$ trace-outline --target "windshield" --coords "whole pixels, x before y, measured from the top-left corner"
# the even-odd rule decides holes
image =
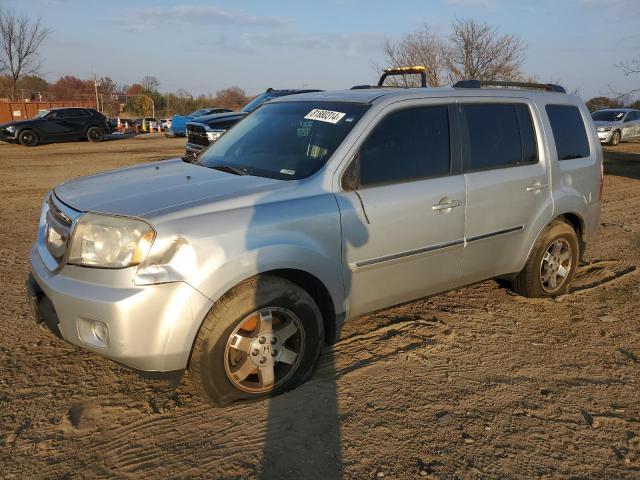
[[[32,118],[42,118],[51,112],[49,111],[51,110],[41,110]]]
[[[276,95],[265,93],[263,93],[254,98],[254,99],[242,108],[242,112],[251,113],[264,103],[269,100],[278,96]]]
[[[189,116],[193,117],[197,117],[202,116],[208,114],[210,110],[208,109],[200,109],[191,113]]]
[[[199,163],[205,167],[214,168],[226,167],[240,173],[286,180],[293,180],[307,177],[319,170],[329,158],[369,107],[369,105],[337,102],[288,102],[265,105],[232,128],[201,155]]]
[[[596,111],[591,114],[594,121],[606,121],[608,122],[621,121],[626,113],[623,111],[604,110],[602,111]]]

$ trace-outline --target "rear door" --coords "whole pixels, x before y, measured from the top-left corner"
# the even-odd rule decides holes
[[[526,100],[508,99],[485,99],[476,101],[466,101],[459,106],[463,136],[463,166],[467,189],[465,244],[463,256],[461,282],[468,284],[519,270],[522,256],[541,227],[536,220],[549,217],[553,211],[548,167],[544,147],[537,132],[543,131],[534,107]]]
[[[65,120],[67,128],[67,135],[71,138],[80,138],[84,136],[84,131],[89,115],[87,111],[83,109],[79,108],[75,108],[71,109],[66,109],[66,116]]]
[[[463,175],[456,173],[456,160],[459,156],[459,143],[452,140],[455,136],[450,116],[455,107],[444,105],[414,106],[408,107],[397,106],[380,121],[366,137],[342,179],[352,180],[336,194],[341,216],[346,294],[349,301],[349,317],[355,316],[452,288],[459,281],[464,228],[465,185]]]

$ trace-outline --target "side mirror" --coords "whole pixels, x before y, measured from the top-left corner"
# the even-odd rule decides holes
[[[359,172],[360,154],[359,152],[355,154],[350,163],[343,173],[341,180],[341,185],[344,191],[354,191],[358,189],[359,183]]]
[[[196,163],[197,159],[197,154],[194,152],[190,152],[181,157],[184,162],[191,163]]]

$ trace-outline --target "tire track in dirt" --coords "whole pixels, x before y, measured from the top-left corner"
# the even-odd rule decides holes
[[[90,438],[90,446],[78,445],[77,463],[80,468],[108,464],[108,471],[97,472],[107,475],[126,476],[152,468],[157,472],[181,471],[189,466],[197,452],[198,469],[217,475],[240,467],[234,464],[244,457],[260,457],[267,435],[267,423],[286,422],[286,418],[268,417],[269,410],[267,401],[259,404],[237,405],[226,408],[223,416],[218,416],[220,410],[204,405],[200,405],[186,409],[178,409],[170,414],[142,419]],[[327,383],[373,364],[392,360],[422,347],[433,345],[443,325],[433,318],[426,320],[418,318],[410,320],[392,321],[372,331],[347,337],[332,348],[331,358],[325,353],[322,357],[315,375],[308,383],[298,388],[296,392],[304,397],[312,396]],[[286,428],[281,438],[273,437],[269,441],[286,441]],[[57,466],[52,466],[44,475],[57,471]],[[395,342],[386,341],[393,337]]]

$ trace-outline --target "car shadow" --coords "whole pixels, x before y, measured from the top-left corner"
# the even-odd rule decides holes
[[[604,170],[605,174],[625,177],[638,180],[640,177],[640,152],[636,153],[620,150],[620,146],[616,147],[603,149],[604,161]],[[640,145],[638,142],[634,145]]]
[[[268,400],[268,411],[262,461],[257,473],[261,480],[284,479],[321,479],[325,480],[340,479],[344,477],[340,419],[334,350],[329,344],[336,336],[329,325],[325,330],[325,346],[318,362],[321,367],[305,384],[284,394],[274,396]],[[323,200],[301,198],[296,201],[297,207],[292,210],[288,209],[288,213],[299,218],[283,218],[283,223],[295,227],[298,220],[309,227],[309,213],[313,211],[316,228],[333,230],[336,252],[345,251],[349,244],[359,246],[368,241],[368,229],[362,224],[349,233],[340,229],[340,215],[331,193],[326,193]],[[255,208],[246,239],[247,250],[252,250],[262,243],[260,236],[261,228],[270,223],[262,216],[273,217],[273,206],[268,204],[280,199],[267,197],[260,201],[261,206]],[[343,268],[344,299],[348,298],[351,285],[351,272]],[[272,263],[268,256],[260,256],[257,260],[260,272]],[[260,281],[255,295],[256,299],[260,296]],[[336,306],[335,311],[344,311],[344,305]]]

